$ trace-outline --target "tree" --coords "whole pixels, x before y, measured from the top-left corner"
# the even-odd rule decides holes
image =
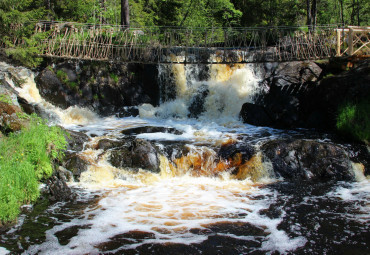
[[[309,26],[313,28],[314,29],[316,25],[317,21],[317,0],[306,0],[307,8],[307,26]]]
[[[129,5],[129,1],[127,0],[121,0],[121,25],[125,28],[129,28],[130,26],[130,22]]]

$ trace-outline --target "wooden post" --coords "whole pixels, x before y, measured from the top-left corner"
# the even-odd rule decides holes
[[[349,56],[352,56],[354,52],[353,38],[353,34],[354,32],[353,28],[349,28],[349,32],[348,43],[349,48],[348,52]]]
[[[337,30],[337,43],[336,54],[337,52],[336,56],[339,56],[337,57],[341,56],[341,32],[338,28]]]

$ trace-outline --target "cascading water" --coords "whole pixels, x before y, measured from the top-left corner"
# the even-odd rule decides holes
[[[237,120],[243,102],[251,102],[259,90],[258,85],[259,77],[252,65],[221,65],[202,66],[173,64],[159,67],[162,84],[161,106],[156,107],[146,104],[139,107],[140,117],[117,118],[113,117],[99,118],[92,112],[75,107],[63,111],[44,101],[39,95],[31,72],[23,75],[29,79],[22,88],[16,88],[21,96],[58,116],[57,120],[67,129],[86,133],[90,139],[78,156],[89,163],[88,170],[81,174],[79,181],[68,183],[79,196],[75,203],[57,203],[35,216],[22,215],[19,224],[1,237],[0,245],[16,253],[35,254],[138,254],[142,253],[199,254],[270,254],[274,253],[317,254],[320,250],[330,252],[330,248],[321,243],[320,228],[325,228],[323,221],[316,217],[330,216],[332,221],[343,223],[349,221],[347,217],[323,212],[307,216],[309,221],[317,221],[312,229],[299,219],[302,208],[312,206],[322,209],[345,208],[347,214],[351,214],[351,227],[364,231],[369,224],[369,206],[367,201],[369,194],[369,182],[363,175],[361,170],[357,171],[361,184],[337,186],[311,198],[305,191],[298,194],[302,199],[291,205],[296,196],[288,189],[282,190],[272,188],[277,181],[270,164],[258,150],[261,142],[278,137],[296,135],[285,131],[246,125]],[[135,154],[126,167],[121,161],[127,160],[126,155],[145,145],[148,140],[151,147],[145,151],[147,161],[153,165],[157,164],[158,169],[153,171],[134,167]],[[228,147],[245,141],[252,146],[228,157]],[[352,200],[361,201],[359,218],[351,204]],[[31,227],[43,232],[39,237],[26,230]],[[105,148],[101,144],[103,140],[116,145]],[[355,234],[348,229],[349,233],[344,234],[341,239]],[[363,242],[364,235],[360,235],[355,242]],[[254,150],[250,157],[243,155],[249,150]],[[121,156],[120,162],[114,164],[115,158]]]

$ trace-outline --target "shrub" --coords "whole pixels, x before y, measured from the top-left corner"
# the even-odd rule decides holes
[[[337,121],[336,125],[339,132],[343,134],[364,142],[369,145],[370,137],[370,114],[369,116],[370,108],[370,98],[368,97],[363,99],[356,103],[352,102],[348,102],[339,107]]]
[[[19,212],[19,208],[21,204],[32,202],[36,200],[39,196],[39,181],[43,179],[51,176],[53,169],[52,164],[53,160],[61,159],[67,143],[64,136],[64,132],[57,126],[49,127],[45,122],[35,115],[32,115],[28,126],[18,133],[13,133],[6,137],[1,138],[0,147],[0,220],[3,223],[15,220]]]

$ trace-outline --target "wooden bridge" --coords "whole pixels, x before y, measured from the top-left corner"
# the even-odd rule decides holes
[[[355,54],[370,55],[370,27],[358,27],[340,28],[336,26],[318,26],[314,29],[307,27],[238,28],[189,28],[167,27],[146,27],[125,29],[119,26],[111,25],[86,24],[67,22],[57,22],[43,21],[36,24],[35,33],[45,33],[44,39],[39,42],[40,55],[48,57],[88,60],[122,62],[147,63],[238,63],[275,62],[302,60],[311,60],[324,59],[336,56],[351,55]]]

